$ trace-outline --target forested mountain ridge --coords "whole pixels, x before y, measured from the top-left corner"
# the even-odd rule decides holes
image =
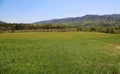
[[[95,32],[110,33],[120,34],[120,15],[118,14],[114,14],[110,15],[86,15],[82,17],[75,17],[69,18],[57,19],[45,21],[43,21],[35,23],[7,23],[0,21],[0,32],[10,32],[21,31],[25,31],[29,32],[27,31],[43,32],[65,32],[69,31],[67,32],[72,31],[72,32],[75,31],[80,31]]]
[[[109,15],[87,15],[80,17],[72,17],[59,19],[55,19],[42,21],[33,23],[30,24],[51,24],[49,23],[54,24],[60,24],[58,25],[62,24],[66,25],[79,26],[106,26],[104,27],[109,26],[116,26],[120,25],[120,14],[113,14]],[[7,22],[1,21],[0,20],[0,24],[4,24]]]
[[[41,24],[46,23],[46,24],[50,23],[59,24],[64,24],[73,25],[77,25],[92,26],[96,25],[101,26],[109,26],[114,25],[112,26],[120,24],[120,14],[113,14],[111,15],[87,15],[80,17],[73,17],[69,18],[57,19],[42,21],[33,23],[36,24]]]
[[[5,24],[5,22],[1,21],[0,20],[0,24]]]

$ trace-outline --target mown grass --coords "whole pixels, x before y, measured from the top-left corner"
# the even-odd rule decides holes
[[[1,33],[0,36],[0,74],[120,74],[120,49],[117,49],[114,45],[110,45],[113,44],[120,45],[120,35],[118,34],[110,34],[100,33],[80,32],[33,32],[29,33]]]

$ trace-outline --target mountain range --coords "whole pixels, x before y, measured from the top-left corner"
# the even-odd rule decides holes
[[[0,21],[0,24],[4,24],[6,22]]]
[[[50,20],[40,21],[32,23],[30,24],[46,24],[50,23],[55,24],[59,24],[72,25],[77,26],[77,25],[92,26],[98,25],[99,26],[107,26],[111,25],[109,26],[113,25],[111,26],[118,25],[120,26],[120,14],[112,14],[110,15],[87,15],[80,17],[73,17],[58,19],[54,19]],[[4,24],[6,22],[0,21],[0,24]]]
[[[34,24],[40,24],[47,23],[45,24],[51,23],[58,24],[62,24],[75,25],[87,25],[85,26],[89,25],[87,26],[94,25],[98,25],[102,24],[100,25],[111,24],[117,24],[117,26],[119,22],[120,24],[120,14],[113,14],[109,15],[87,15],[80,17],[72,17],[59,19],[55,19],[42,21],[35,22]]]

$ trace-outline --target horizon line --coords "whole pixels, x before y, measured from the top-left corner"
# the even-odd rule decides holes
[[[77,18],[89,15],[94,15],[98,16],[111,15],[120,15],[120,13],[118,14],[119,13],[115,13],[111,14],[87,14],[79,16],[74,16],[62,17],[54,18],[42,20],[37,21],[36,19],[36,22],[8,22],[0,20],[1,22],[10,23],[15,23],[22,24],[20,23],[26,24],[30,24],[39,22],[52,20],[57,20],[69,18],[75,18],[79,17]]]

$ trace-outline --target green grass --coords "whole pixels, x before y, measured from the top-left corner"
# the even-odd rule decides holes
[[[116,48],[117,47],[113,45],[120,45],[120,34],[110,34],[100,33],[80,32],[33,32],[29,33],[1,33],[0,36],[0,74],[120,74],[120,49]]]

